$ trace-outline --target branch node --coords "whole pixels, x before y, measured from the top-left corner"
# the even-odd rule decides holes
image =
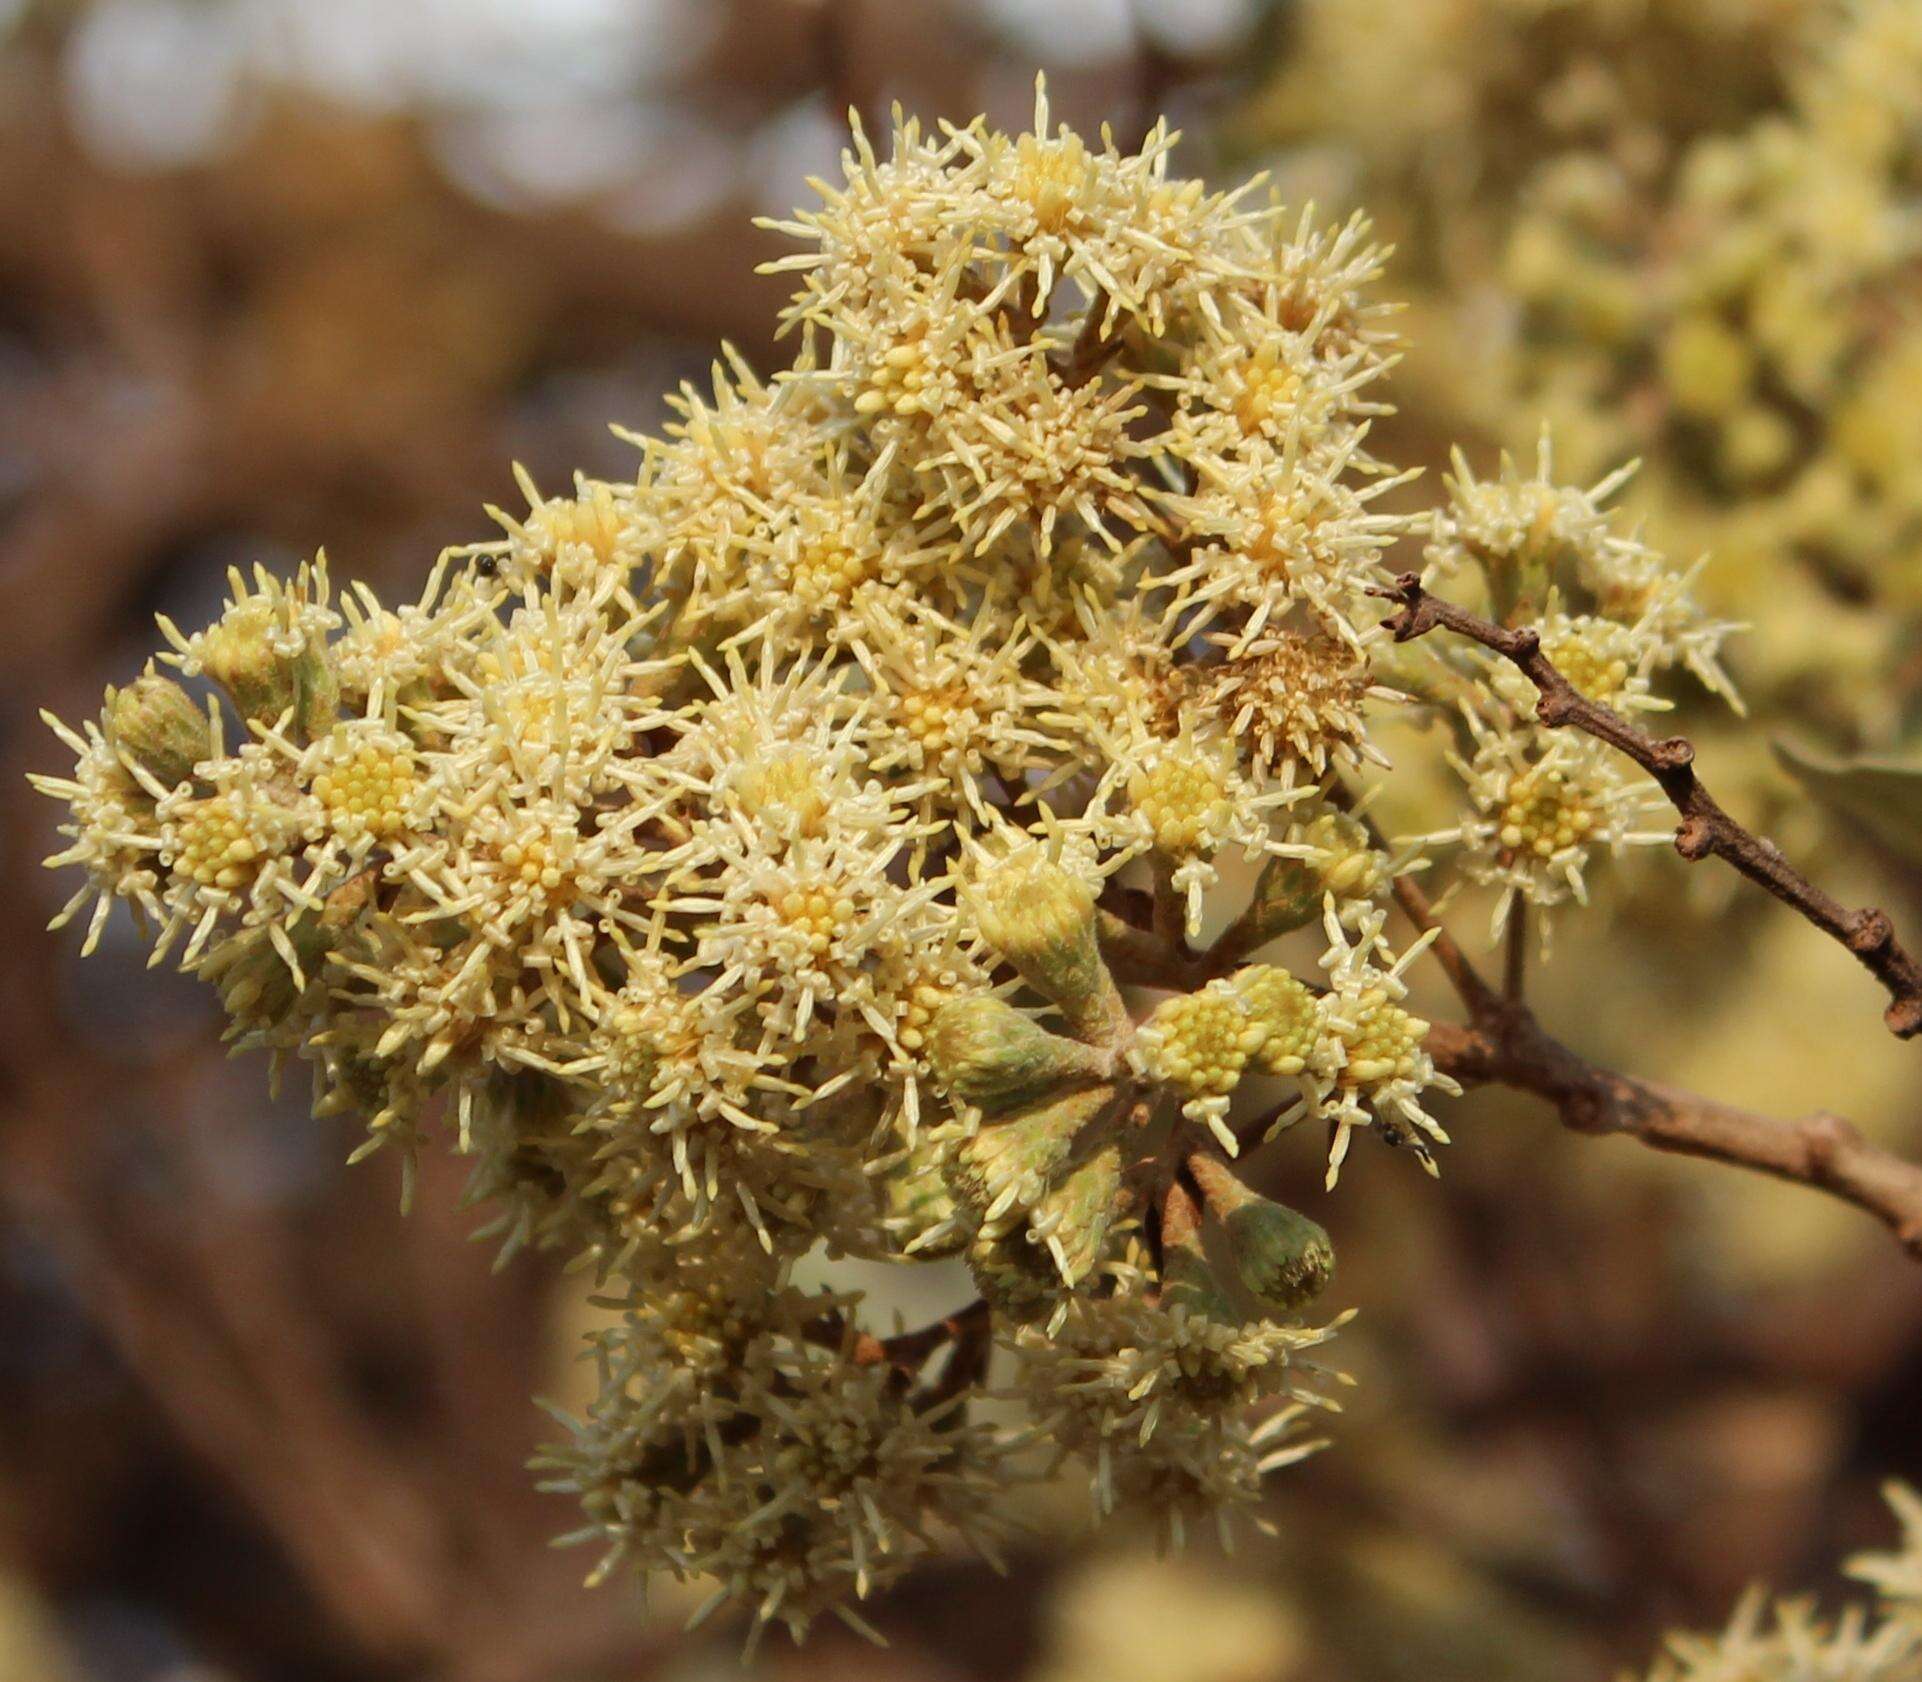
[[[1887,1007],[1884,1013],[1884,1023],[1896,1037],[1906,1039],[1915,1037],[1922,1032],[1922,997],[1910,995],[1899,999]]]
[[[1883,951],[1894,939],[1893,925],[1887,915],[1878,908],[1864,908],[1851,918],[1846,938],[1849,949],[1861,957]]]
[[[1714,838],[1711,826],[1699,816],[1688,816],[1677,829],[1674,844],[1679,855],[1693,863],[1708,856],[1713,850]]]

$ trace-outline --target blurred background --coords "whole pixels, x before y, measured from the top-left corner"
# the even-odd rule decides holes
[[[532,1396],[571,1397],[583,1291],[536,1257],[493,1275],[446,1158],[404,1221],[391,1159],[344,1168],[353,1130],[221,1055],[211,994],[145,964],[129,924],[88,964],[43,925],[71,888],[40,870],[56,815],[20,778],[63,761],[35,708],[86,717],[153,647],[152,613],[210,618],[231,563],[289,566],[324,543],[337,573],[407,600],[441,546],[481,535],[519,460],[543,487],[632,469],[607,423],[657,428],[662,390],[702,374],[722,337],[766,369],[782,284],[752,271],[778,248],[750,219],[789,210],[837,160],[846,108],[1025,123],[1041,67],[1061,118],[1131,144],[1163,110],[1186,132],[1185,168],[1219,183],[1267,167],[1288,201],[1370,210],[1398,249],[1385,289],[1411,305],[1382,454],[1443,472],[1451,442],[1484,470],[1551,420],[1571,477],[1646,456],[1629,500],[1657,546],[1710,557],[1701,590],[1751,629],[1732,658],[1751,718],[1686,706],[1717,790],[1834,885],[1922,922],[1922,20],[1920,0],[0,0],[0,1153],[0,1682],[684,1682],[738,1672],[739,1629],[678,1635],[692,1597],[579,1587],[585,1560],[548,1546],[573,1516],[523,1470],[544,1426]],[[1003,1580],[968,1562],[926,1572],[878,1606],[885,1652],[824,1627],[805,1651],[765,1648],[756,1672],[778,1678],[1431,1682],[1603,1677],[1646,1659],[1664,1628],[1719,1622],[1750,1579],[1837,1596],[1836,1561],[1884,1536],[1878,1481],[1922,1478],[1922,1276],[1870,1222],[1808,1194],[1571,1135],[1524,1101],[1483,1094],[1456,1105],[1439,1188],[1398,1157],[1367,1152],[1326,1198],[1310,1151],[1277,1146],[1263,1172],[1335,1233],[1357,1390],[1330,1452],[1273,1481],[1273,1536],[1165,1562],[1124,1526],[1087,1541],[1064,1494],[1029,1496],[1034,1535]],[[1754,894],[1656,851],[1607,877],[1597,910],[1567,921],[1535,992],[1548,1025],[1597,1058],[1784,1114],[1829,1107],[1892,1147],[1922,1151],[1922,1079],[1848,958]]]

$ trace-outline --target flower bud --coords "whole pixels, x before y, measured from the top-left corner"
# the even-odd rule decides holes
[[[1120,1140],[1108,1140],[1068,1175],[1040,1201],[1029,1220],[1029,1236],[1045,1245],[1066,1288],[1076,1287],[1101,1262],[1113,1224],[1128,1206],[1123,1181],[1123,1155]]]
[[[1302,1307],[1324,1289],[1333,1275],[1334,1257],[1329,1235],[1318,1223],[1247,1188],[1220,1159],[1198,1152],[1188,1163],[1210,1211],[1221,1224],[1240,1283],[1266,1306],[1285,1311]]]
[[[1029,1209],[1041,1201],[1075,1149],[1078,1137],[1112,1106],[1115,1089],[1106,1083],[1071,1091],[999,1121],[984,1124],[977,1133],[957,1144],[949,1169],[949,1183],[958,1200],[983,1223],[993,1223],[1013,1208]]]
[[[199,659],[204,670],[225,689],[240,714],[250,721],[272,726],[287,716],[292,739],[301,744],[316,739],[336,720],[340,689],[324,641],[315,635],[304,635],[291,648],[271,600],[264,595],[244,599],[203,636]]]
[[[1307,826],[1303,839],[1317,850],[1312,860],[1324,891],[1341,899],[1368,898],[1384,877],[1387,862],[1363,823],[1343,811],[1324,812]]]
[[[957,1206],[944,1174],[941,1149],[927,1140],[901,1153],[874,1176],[882,1206],[884,1227],[899,1243],[903,1253],[927,1260],[958,1254],[966,1245],[966,1235],[956,1218]]]
[[[1144,1063],[1150,1075],[1195,1098],[1224,1098],[1233,1092],[1250,1057],[1260,1048],[1266,1030],[1256,1021],[1238,992],[1228,982],[1213,981],[1199,991],[1163,1000],[1139,1031]]]
[[[1014,1321],[1032,1323],[1043,1319],[1062,1303],[1062,1286],[1054,1259],[1043,1245],[1031,1241],[1031,1231],[1025,1224],[1008,1227],[999,1224],[979,1229],[967,1247],[966,1259],[978,1291],[996,1312]]]
[[[304,911],[285,925],[279,940],[265,928],[247,929],[235,934],[208,954],[197,971],[216,986],[236,1033],[268,1031],[282,1024],[317,977],[318,971],[374,896],[378,873],[368,870],[353,877],[330,894],[318,910]]]
[[[214,984],[236,1033],[269,1031],[284,1022],[313,978],[310,968],[321,947],[318,914],[305,913],[287,926],[286,937],[301,967],[300,980],[262,927],[240,931],[210,951],[202,961],[197,973]]]
[[[1088,884],[1033,848],[985,868],[966,895],[979,932],[1034,988],[1059,1006],[1076,1036],[1099,1041],[1111,1040],[1126,1017],[1125,1007],[1098,950],[1095,896]]]
[[[949,1001],[937,1011],[931,1026],[927,1052],[936,1071],[957,1099],[992,1116],[1025,1105],[1074,1080],[1098,1079],[1108,1072],[1105,1058],[1087,1046],[1048,1032],[1019,1010],[991,995],[974,995]]]
[[[1128,790],[1130,804],[1144,823],[1156,851],[1166,858],[1180,859],[1212,851],[1232,819],[1229,772],[1231,750],[1226,743],[1212,751],[1185,741],[1165,751],[1131,777]]]
[[[1343,1086],[1368,1088],[1392,1081],[1424,1081],[1424,1042],[1430,1023],[1411,1014],[1392,998],[1385,988],[1376,986],[1342,1001],[1336,1026],[1344,1060],[1337,1077]]]
[[[178,683],[153,671],[151,666],[125,688],[107,690],[107,730],[115,748],[169,791],[190,778],[196,765],[214,754],[209,717]]]

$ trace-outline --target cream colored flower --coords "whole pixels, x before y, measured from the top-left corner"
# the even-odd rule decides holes
[[[1584,739],[1545,731],[1508,668],[1438,637],[1399,651],[1382,627],[1396,476],[1369,448],[1391,351],[1367,224],[1292,222],[1253,184],[1222,194],[1172,175],[1164,125],[1131,153],[1054,125],[1043,93],[1028,134],[897,123],[886,159],[857,128],[839,183],[780,230],[799,239],[793,364],[765,377],[726,351],[706,392],[684,387],[628,483],[585,479],[496,518],[497,534],[438,557],[417,600],[391,609],[359,586],[336,602],[320,561],[285,582],[241,577],[213,625],[163,629],[173,666],[219,690],[207,705],[150,667],[64,741],[76,766],[35,783],[67,808],[57,864],[82,868],[91,945],[122,902],[220,996],[239,1042],[310,1066],[317,1113],[354,1113],[403,1166],[439,1130],[470,1159],[501,1247],[556,1246],[591,1271],[623,1319],[593,1342],[598,1396],[553,1464],[604,1560],[713,1583],[714,1597],[796,1631],[891,1582],[945,1536],[993,1551],[1014,1450],[1042,1439],[1089,1462],[1101,1510],[1136,1501],[1168,1517],[1251,1506],[1263,1471],[1308,1451],[1296,1425],[1323,1388],[1307,1354],[1330,1333],[1239,1313],[1235,1294],[1293,1313],[1331,1278],[1334,1240],[1232,1178],[1230,1109],[1251,1077],[1294,1083],[1284,1122],[1313,1114],[1332,1125],[1331,1182],[1358,1128],[1431,1158],[1438,1073],[1402,978],[1383,931],[1390,882],[1419,859],[1381,846],[1361,815],[1394,779],[1376,723],[1407,706],[1452,729],[1463,798],[1440,822],[1459,876],[1542,905],[1580,894],[1594,853],[1631,842],[1645,790]],[[1717,684],[1723,625],[1695,611],[1688,580],[1604,517],[1608,491],[1556,488],[1544,453],[1535,477],[1457,475],[1428,532],[1436,575],[1478,570],[1499,613],[1530,624],[1585,695],[1639,709],[1678,662]],[[855,1297],[799,1291],[794,1268],[816,1254],[903,1264],[940,1253],[964,1261],[983,1300],[952,1324],[890,1340]],[[1015,1344],[1022,1427],[983,1423],[990,1335]],[[1251,961],[1322,919],[1321,970]],[[1222,945],[1200,949],[1209,895],[1245,894]]]

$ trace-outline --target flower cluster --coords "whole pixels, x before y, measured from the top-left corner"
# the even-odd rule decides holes
[[[599,1394],[569,1444],[544,1457],[550,1487],[579,1497],[588,1523],[575,1539],[603,1546],[596,1579],[629,1560],[710,1586],[695,1622],[734,1598],[752,1607],[757,1628],[778,1622],[799,1633],[819,1613],[831,1611],[865,1633],[874,1633],[846,1603],[898,1578],[937,1546],[927,1531],[929,1515],[991,1558],[1007,1527],[999,1512],[1002,1446],[987,1427],[964,1420],[962,1394],[929,1403],[910,1396],[896,1369],[864,1348],[833,1299],[777,1290],[755,1302],[711,1274],[629,1307],[620,1323],[590,1340]]]
[[[1251,140],[1284,147],[1278,170],[1362,201],[1396,240],[1424,333],[1397,386],[1416,433],[1445,439],[1473,432],[1520,447],[1546,416],[1567,470],[1591,478],[1634,452],[1648,458],[1628,496],[1669,549],[1713,556],[1698,588],[1710,605],[1745,613],[1757,599],[1793,605],[1775,618],[1795,633],[1753,637],[1743,659],[1746,688],[1873,750],[1913,746],[1907,663],[1922,605],[1922,446],[1910,393],[1922,358],[1916,255],[1922,185],[1922,15],[1909,0],[1644,0],[1626,7],[1609,0],[1474,0],[1403,7],[1377,0],[1303,0],[1291,45],[1250,115]],[[1758,754],[1748,798],[1769,802],[1772,766]]]
[[[1506,274],[1523,304],[1525,338],[1516,373],[1522,397],[1557,413],[1580,405],[1614,436],[1658,437],[1660,490],[1713,543],[1736,553],[1777,550],[1841,581],[1882,571],[1890,554],[1912,555],[1922,530],[1922,478],[1914,468],[1914,418],[1902,397],[1922,349],[1913,314],[1917,170],[1922,144],[1914,113],[1922,96],[1922,19],[1906,0],[1856,0],[1813,9],[1781,51],[1795,71],[1776,103],[1745,126],[1692,138],[1655,191],[1568,160],[1545,175],[1511,234]],[[1911,566],[1888,591],[1912,615],[1917,603]],[[1640,386],[1638,419],[1623,413],[1628,392]],[[1574,300],[1613,299],[1598,313]]]
[[[1532,478],[1504,459],[1499,479],[1478,480],[1458,455],[1446,505],[1431,515],[1426,576],[1458,585],[1477,573],[1494,615],[1504,623],[1536,626],[1544,655],[1583,697],[1622,713],[1662,708],[1652,680],[1678,664],[1736,707],[1740,703],[1717,655],[1732,626],[1705,616],[1690,596],[1688,572],[1676,572],[1638,539],[1613,529],[1602,506],[1627,475],[1619,473],[1585,491],[1555,485],[1550,441],[1544,433]],[[1586,870],[1597,854],[1670,839],[1669,829],[1636,827],[1664,806],[1658,791],[1612,748],[1591,737],[1537,723],[1535,686],[1500,655],[1478,646],[1427,650],[1402,680],[1451,714],[1457,740],[1448,757],[1467,793],[1469,812],[1458,825],[1423,837],[1428,845],[1457,844],[1465,876],[1498,889],[1493,921],[1498,934],[1516,904],[1545,908],[1586,899]]]
[[[1714,1682],[1737,1677],[1755,1682],[1901,1682],[1922,1674],[1922,1502],[1911,1490],[1892,1484],[1886,1492],[1903,1526],[1903,1545],[1896,1553],[1861,1556],[1849,1564],[1850,1575],[1875,1587],[1881,1600],[1877,1612],[1857,1604],[1833,1621],[1824,1618],[1808,1599],[1771,1603],[1759,1589],[1745,1596],[1726,1629],[1714,1636],[1680,1635],[1669,1637],[1666,1654],[1649,1673],[1648,1682]]]
[[[1465,875],[1546,904],[1580,883],[1592,852],[1628,840],[1641,794],[1616,766],[1542,738],[1504,671],[1468,653],[1389,669],[1378,587],[1403,526],[1378,500],[1397,479],[1367,445],[1390,348],[1364,225],[1321,231],[1246,190],[1221,194],[1171,175],[1165,128],[1130,155],[1050,126],[1044,97],[1030,134],[898,124],[885,161],[857,129],[842,183],[795,221],[794,363],[768,380],[729,355],[620,484],[584,481],[499,519],[500,536],[444,555],[410,606],[333,593],[320,561],[289,582],[238,578],[220,619],[170,648],[69,742],[76,769],[38,782],[61,802],[93,929],[122,905],[220,993],[240,1042],[310,1067],[319,1113],[352,1113],[406,1161],[438,1129],[471,1156],[502,1241],[569,1248],[623,1308],[593,1346],[599,1394],[550,1465],[582,1502],[607,1562],[709,1579],[762,1625],[840,1613],[946,1538],[992,1548],[1007,1459],[1040,1438],[1091,1465],[1098,1503],[1222,1515],[1256,1500],[1262,1469],[1302,1453],[1301,1410],[1328,1399],[1302,1315],[1333,1274],[1328,1233],[1245,1184],[1232,1164],[1244,1141],[1313,1117],[1331,1133],[1330,1182],[1357,1135],[1409,1147],[1432,1169],[1438,1074],[1402,977],[1425,943],[1390,944],[1386,896],[1404,868],[1366,820],[1378,709],[1423,709],[1460,720]],[[1479,565],[1506,615],[1536,618],[1577,681],[1630,707],[1676,662],[1719,686],[1718,637],[1659,558],[1609,528],[1591,493],[1556,490],[1543,481],[1459,479],[1430,536],[1436,569]],[[877,1335],[854,1297],[796,1285],[795,1263],[816,1251],[878,1260],[964,1257],[982,1301],[929,1331]],[[979,1423],[993,1337],[1011,1347],[1029,1433]]]

